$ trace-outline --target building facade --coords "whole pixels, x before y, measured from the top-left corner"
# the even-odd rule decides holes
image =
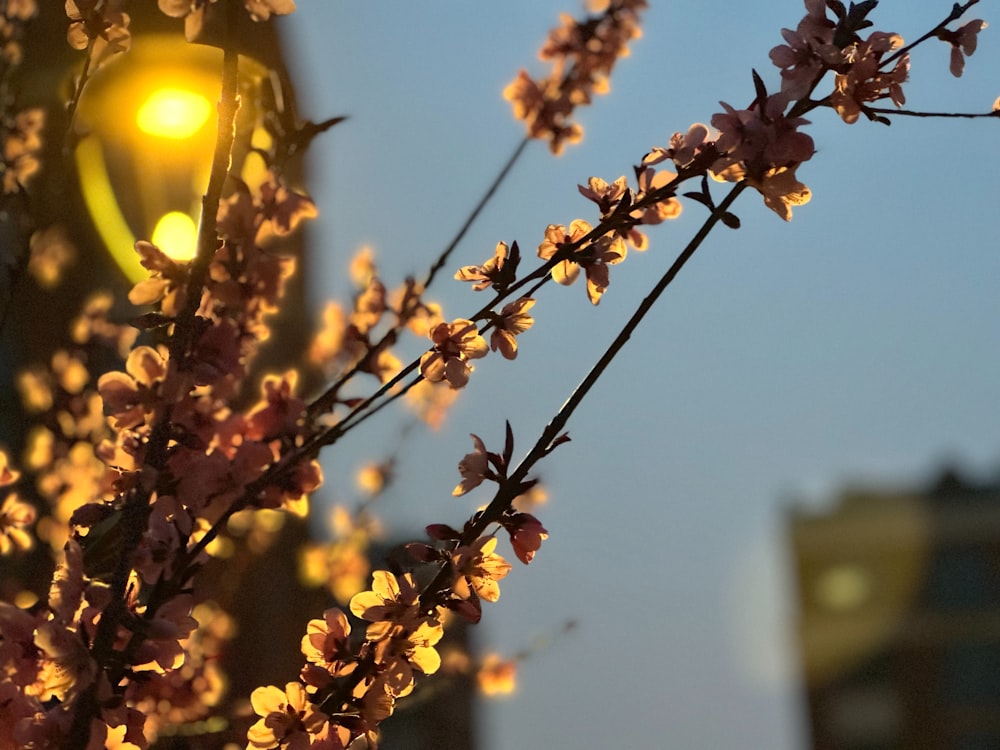
[[[832,510],[817,513],[794,510],[788,519],[797,590],[797,629],[813,750],[995,750],[1000,747],[1000,486],[974,486],[947,472],[926,492],[847,491]]]

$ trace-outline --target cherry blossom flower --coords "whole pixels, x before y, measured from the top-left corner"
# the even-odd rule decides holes
[[[198,622],[191,614],[193,606],[193,598],[189,593],[175,597],[160,607],[152,617],[147,617],[145,624],[145,636],[134,658],[134,670],[153,670],[163,673],[179,667],[184,661],[185,651],[181,643],[198,627]]]
[[[587,292],[590,300],[594,305],[598,304],[609,283],[609,273],[607,267],[623,261],[628,251],[624,242],[620,237],[605,236],[577,249],[571,258],[563,260],[556,264],[551,271],[553,280],[562,285],[573,284],[583,267],[587,280]],[[582,220],[574,220],[571,224],[568,233],[564,225],[550,225],[546,228],[544,241],[538,246],[538,256],[546,260],[553,258],[563,247],[580,243],[591,231],[590,224]]]
[[[394,697],[402,697],[412,691],[414,680],[413,669],[415,668],[425,674],[433,674],[440,668],[441,658],[435,647],[443,636],[443,628],[439,621],[426,619],[416,624],[415,628],[397,626],[388,629],[378,636],[373,636],[369,627],[369,639],[377,641],[375,648],[375,658],[380,666],[380,678]]]
[[[901,85],[907,80],[909,68],[909,55],[905,54],[898,58],[892,70],[886,71],[881,70],[881,59],[885,53],[903,46],[903,39],[897,33],[873,32],[868,40],[852,44],[844,50],[845,57],[850,63],[849,70],[836,74],[834,91],[830,95],[831,104],[844,121],[849,124],[856,122],[865,104],[888,97],[898,107],[905,103],[905,96]]]
[[[485,479],[496,480],[496,476],[490,467],[490,456],[482,440],[477,435],[473,434],[471,436],[475,449],[473,453],[466,454],[457,466],[463,480],[453,489],[452,496],[458,496],[464,495],[482,483]]]
[[[950,71],[954,77],[961,77],[964,71],[965,63],[965,56],[970,56],[976,51],[979,32],[986,28],[988,24],[981,19],[975,19],[964,24],[956,30],[940,30],[937,34],[938,38],[951,44]]]
[[[33,506],[21,500],[14,494],[10,494],[4,500],[0,510],[0,555],[6,555],[15,550],[25,551],[31,549],[34,543],[33,537],[28,530],[35,522],[37,518],[37,512]]]
[[[20,685],[8,679],[0,683],[0,706],[4,707],[0,714],[0,747],[6,747],[10,748],[30,746],[27,742],[23,742],[25,733],[30,732],[30,725],[35,717],[41,714],[41,706],[36,697],[26,695]],[[0,623],[6,641],[10,636],[5,623]],[[0,607],[9,607],[10,605],[0,604]],[[10,662],[2,662],[9,668]],[[15,740],[15,731],[19,736]]]
[[[652,225],[659,224],[666,220],[677,218],[682,212],[682,204],[672,195],[645,208],[633,210],[632,215],[638,218],[639,224]],[[649,166],[639,172],[637,180],[639,189],[636,195],[636,201],[646,200],[649,193],[660,190],[676,180],[678,175],[667,170],[653,170]]]
[[[782,29],[781,33],[787,44],[774,47],[769,54],[771,61],[781,69],[782,86],[780,91],[794,101],[807,95],[812,87],[822,76],[825,71],[844,61],[841,51],[834,43],[836,24],[826,16],[827,9],[824,0],[806,0],[807,15],[801,20],[795,30]]]
[[[501,556],[494,552],[497,542],[496,536],[481,537],[471,545],[459,547],[452,554],[452,564],[457,577],[452,588],[456,595],[463,599],[469,599],[472,588],[479,598],[491,602],[498,601],[500,594],[498,582],[508,574],[512,566]]]
[[[807,134],[798,131],[799,127],[809,123],[805,119],[797,117],[788,118],[783,113],[788,103],[788,97],[782,94],[775,94],[768,97],[763,106],[757,105],[749,109],[737,110],[724,102],[720,102],[726,111],[712,116],[712,125],[720,131],[715,145],[721,157],[712,167],[713,172],[719,172],[731,164],[742,162],[750,174],[761,174],[776,167],[807,161],[815,152],[813,139]]]
[[[548,225],[544,234],[545,238],[538,248],[538,256],[544,260],[550,260],[563,246],[579,243],[591,230],[590,224],[580,219],[572,221],[568,232],[564,225]],[[554,266],[552,270],[552,279],[560,284],[567,285],[573,283],[579,273],[579,267],[573,260],[565,259]]]
[[[641,36],[640,13],[648,4],[643,0],[611,0],[603,4],[599,16],[578,21],[567,14],[561,14],[561,25],[551,31],[539,54],[540,58],[553,66],[549,77],[536,81],[522,69],[513,82],[504,89],[504,97],[511,102],[515,118],[526,122],[528,137],[548,140],[551,153],[558,155],[567,143],[577,143],[583,136],[583,129],[571,119],[576,106],[589,104],[594,94],[603,94],[609,90],[608,79],[617,61],[629,54],[629,42]]]
[[[274,686],[258,687],[251,695],[251,705],[258,716],[262,717],[248,731],[248,750],[266,750],[280,746],[295,750],[305,750],[310,746],[313,736],[323,730],[328,720],[327,716],[313,706],[303,686],[297,682],[288,682],[284,689]]]
[[[771,169],[759,176],[749,175],[742,166],[737,164],[729,167],[718,174],[714,175],[716,179],[734,182],[744,179],[763,196],[765,205],[786,221],[790,221],[792,216],[792,207],[808,203],[811,198],[811,190],[799,181],[794,173],[798,165],[791,167],[779,167]]]
[[[160,352],[148,346],[139,346],[131,352],[126,363],[126,372],[110,372],[105,374],[98,380],[97,387],[104,403],[105,414],[113,419],[116,429],[122,430],[136,427],[144,422],[159,401],[159,397],[154,388],[157,383],[163,380],[167,372],[166,361]]]
[[[484,657],[476,674],[476,681],[481,692],[487,696],[508,695],[514,693],[516,689],[517,662],[512,659],[503,659],[500,655],[491,653]]]
[[[323,619],[314,619],[307,624],[307,632],[301,643],[301,650],[307,661],[311,664],[317,665],[332,676],[342,676],[352,671],[357,664],[349,643],[351,628],[344,612],[336,608],[329,608],[323,614]]]
[[[309,348],[308,361],[312,364],[325,369],[331,363],[342,354],[347,330],[347,317],[342,306],[334,301],[329,301],[324,307],[322,314],[322,322],[319,330],[315,335]]]
[[[357,296],[355,300],[354,310],[350,316],[349,321],[361,334],[366,334],[377,325],[386,309],[386,289],[377,276],[373,276],[362,293]]]
[[[670,140],[670,157],[678,167],[684,167],[694,161],[695,157],[708,138],[709,134],[708,127],[701,123],[693,123],[685,134],[675,133]]]
[[[420,371],[424,378],[431,382],[447,381],[452,388],[463,388],[467,383],[472,369],[467,361],[485,356],[488,351],[488,345],[478,331],[474,322],[464,319],[457,319],[450,323],[441,323],[431,329],[429,336],[434,345],[432,349],[424,354],[420,360]]]
[[[791,206],[805,204],[810,198],[809,189],[795,178],[795,170],[799,164],[811,158],[815,151],[812,138],[796,129],[809,122],[799,117],[786,117],[783,112],[789,101],[784,93],[768,96],[762,107],[757,103],[749,110],[736,110],[722,101],[725,112],[713,116],[712,124],[721,131],[715,147],[722,155],[711,166],[713,179],[734,182],[745,180],[762,194],[766,206],[787,221],[791,218]]]
[[[366,494],[372,497],[379,495],[392,481],[394,474],[394,463],[391,459],[383,462],[369,462],[359,469],[355,477],[356,486]]]
[[[298,374],[293,369],[282,376],[269,375],[264,378],[261,388],[264,400],[252,409],[246,417],[245,430],[246,437],[252,440],[269,440],[281,437],[292,438],[301,433],[305,404],[302,398],[294,394],[297,384]]]
[[[135,244],[135,250],[140,256],[140,263],[152,272],[150,276],[136,283],[130,291],[128,297],[131,304],[139,306],[161,302],[161,311],[168,316],[174,316],[183,304],[184,288],[187,276],[187,264],[173,260],[160,249],[151,243],[141,240]]]
[[[309,495],[322,486],[323,478],[321,465],[316,459],[296,463],[292,470],[264,488],[258,497],[257,504],[260,508],[280,508],[300,518],[306,518],[309,510]],[[234,481],[236,487],[245,486],[248,480],[242,479],[237,475]]]
[[[265,244],[272,235],[280,237],[287,236],[296,230],[302,222],[318,217],[318,211],[312,199],[308,195],[289,189],[274,173],[269,173],[268,178],[259,186],[260,200],[260,225],[255,239],[260,244]],[[253,3],[262,7],[262,2]],[[271,0],[271,2],[280,2],[283,0]],[[293,2],[290,10],[294,10]]]
[[[473,282],[473,291],[480,291],[492,286],[496,289],[502,289],[513,280],[513,268],[507,265],[509,253],[507,244],[501,241],[497,243],[493,258],[478,266],[464,266],[457,271],[454,278],[461,281]]]
[[[578,185],[579,192],[585,197],[597,204],[603,217],[609,215],[614,207],[621,201],[627,191],[627,178],[623,174],[611,184],[599,177],[589,177],[587,186]]]
[[[129,49],[131,44],[131,35],[128,29],[130,17],[120,10],[122,4],[121,0],[66,0],[65,9],[70,21],[66,37],[71,47],[78,50],[90,49],[92,65],[98,66],[115,54]]]
[[[536,304],[533,298],[521,297],[503,307],[499,315],[494,318],[494,326],[490,338],[490,347],[492,351],[498,351],[507,359],[511,360],[516,359],[518,350],[516,337],[533,326],[534,320],[527,312]]]
[[[368,629],[376,635],[369,634],[369,639],[375,639],[387,631],[382,625],[410,627],[415,625],[421,619],[418,603],[420,591],[409,572],[398,577],[388,571],[376,570],[372,577],[372,589],[358,593],[351,599],[349,607],[354,615],[374,624]]]
[[[512,546],[518,559],[526,564],[530,563],[543,541],[548,538],[547,530],[542,526],[538,519],[528,513],[513,512],[504,517],[501,522],[503,526],[509,533]]]
[[[608,266],[618,264],[625,259],[627,252],[625,241],[620,237],[605,236],[590,245],[581,255],[580,264],[584,269],[587,281],[587,291],[588,297],[592,304],[597,305],[610,283]]]
[[[28,530],[34,523],[37,517],[37,512],[33,506],[19,499],[16,494],[10,492],[4,500],[0,509],[0,555],[6,555],[15,550],[29,550],[33,545],[33,538]],[[18,481],[20,474],[10,468],[6,454],[0,450],[0,488],[12,485]]]
[[[174,497],[163,495],[156,499],[149,517],[148,525],[140,545],[133,556],[132,565],[146,583],[156,583],[164,572],[164,568],[181,547],[181,531],[185,532],[185,537],[189,536],[193,527],[192,515]],[[77,511],[73,518],[75,523],[83,525],[93,525],[82,523],[87,519],[79,517],[83,511]],[[100,511],[107,506],[97,506]],[[94,504],[83,508],[92,508]]]
[[[34,642],[39,654],[39,670],[36,682],[29,690],[43,702],[54,698],[63,701],[73,692],[89,685],[96,676],[97,668],[80,636],[65,624],[52,620],[36,626]]]
[[[69,239],[64,228],[58,224],[34,232],[30,239],[30,257],[28,269],[34,279],[45,289],[53,289],[61,283],[65,272],[76,259],[77,255],[76,247]],[[18,176],[17,183],[23,185],[23,180]]]

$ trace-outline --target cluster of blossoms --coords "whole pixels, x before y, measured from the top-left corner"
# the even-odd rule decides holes
[[[810,190],[796,178],[796,169],[816,152],[812,138],[798,129],[809,123],[800,114],[824,105],[833,108],[848,125],[864,114],[873,120],[888,122],[869,105],[887,98],[898,107],[906,101],[902,88],[909,71],[910,60],[899,34],[876,31],[863,38],[858,32],[872,24],[865,16],[876,6],[872,0],[845,8],[839,1],[805,0],[807,13],[795,30],[783,29],[785,43],[770,50],[771,61],[781,69],[781,91],[768,95],[762,80],[754,73],[757,95],[749,106],[739,110],[722,101],[724,111],[711,117],[711,128],[699,122],[671,137],[669,147],[654,147],[636,168],[636,188],[629,188],[624,175],[611,183],[595,177],[579,191],[601,208],[602,227],[614,223],[616,235],[628,237],[639,250],[645,247],[645,239],[634,226],[676,216],[681,210],[674,197],[678,180],[710,175],[718,181],[745,182],[761,194],[767,207],[787,221],[792,217],[792,207],[810,201]],[[588,294],[595,304],[607,285],[607,267],[624,259],[624,247],[610,245],[612,234],[596,232],[584,221],[576,220],[568,232],[560,226],[550,226],[538,255],[546,259],[556,256],[558,247],[584,245],[574,255],[563,257],[551,276],[560,283],[572,282],[583,265],[588,279]],[[987,24],[977,18],[952,31],[941,26],[934,35],[952,45],[951,73],[961,75],[965,57],[975,51],[977,35]],[[833,90],[821,99],[810,98],[828,73],[833,73]],[[652,171],[651,166],[671,160],[679,173]],[[711,208],[715,207],[705,190],[688,195]],[[726,214],[722,220],[735,227],[736,218]]]
[[[551,152],[559,155],[566,143],[577,143],[583,136],[582,127],[571,119],[577,106],[589,104],[594,94],[606,93],[609,89],[608,79],[617,61],[629,54],[628,43],[641,36],[640,14],[647,6],[646,0],[605,0],[591,4],[592,10],[598,14],[581,21],[567,14],[562,15],[562,25],[552,30],[538,57],[551,64],[552,69],[546,78],[537,81],[522,69],[513,82],[504,89],[504,96],[511,102],[515,118],[525,122],[528,137],[548,140]]]
[[[781,70],[781,91],[769,94],[755,73],[756,98],[743,110],[722,103],[723,111],[650,151],[634,169],[634,181],[593,177],[578,191],[599,208],[599,223],[549,224],[536,251],[542,265],[518,279],[519,245],[500,242],[485,263],[461,267],[454,277],[498,297],[471,318],[445,319],[413,278],[391,293],[366,253],[351,267],[357,290],[350,311],[331,303],[309,353],[312,366],[334,384],[310,404],[300,394],[298,372],[265,376],[256,403],[240,404],[259,344],[266,340],[294,264],[275,244],[317,213],[310,199],[284,183],[275,169],[254,187],[230,175],[230,191],[208,223],[217,230],[191,263],[174,260],[149,241],[135,246],[150,276],[131,288],[130,302],[153,308],[130,328],[109,323],[109,300],[95,296],[73,326],[74,348],[57,351],[48,367],[25,371],[18,384],[29,411],[48,416],[30,438],[26,459],[48,508],[36,508],[6,489],[19,479],[0,453],[0,554],[26,549],[40,509],[39,535],[60,557],[46,600],[28,608],[0,603],[0,745],[147,748],[165,725],[200,719],[222,695],[222,679],[213,660],[232,633],[226,615],[211,603],[196,601],[192,585],[227,523],[241,514],[279,509],[303,516],[322,478],[315,454],[341,426],[335,411],[344,406],[349,420],[418,369],[409,392],[419,393],[430,422],[469,380],[474,362],[494,350],[510,361],[518,356],[518,336],[532,326],[533,290],[549,279],[566,286],[583,276],[589,301],[597,305],[610,284],[610,268],[649,244],[641,228],[680,216],[679,185],[700,178],[702,190],[684,193],[734,228],[739,220],[713,204],[707,177],[757,189],[770,209],[785,219],[811,196],[795,172],[816,151],[802,115],[819,107],[832,107],[846,123],[882,117],[870,104],[886,98],[901,106],[910,59],[899,35],[878,32],[862,37],[874,0],[845,8],[838,0],[805,0],[807,15],[770,57]],[[511,565],[496,550],[504,532],[515,557],[530,564],[549,533],[527,505],[537,494],[537,482],[525,478],[536,460],[568,438],[555,435],[512,470],[513,438],[509,425],[503,452],[490,452],[479,436],[459,463],[455,497],[493,482],[495,497],[457,529],[441,523],[426,527],[429,541],[407,545],[406,569],[374,570],[370,590],[356,590],[369,571],[365,551],[378,529],[366,517],[341,513],[339,543],[326,550],[327,581],[346,609],[330,608],[309,622],[300,649],[305,661],[295,681],[256,689],[249,700],[258,718],[247,734],[250,749],[338,750],[375,746],[379,726],[423,676],[442,670],[441,643],[449,617],[480,621],[483,601],[496,602]],[[590,5],[596,15],[580,23],[567,17],[549,37],[540,56],[554,65],[550,77],[538,83],[522,72],[505,93],[531,137],[547,139],[554,153],[583,132],[570,119],[576,106],[607,89],[607,75],[638,33],[643,0],[607,0]],[[66,0],[70,45],[85,50],[94,65],[129,47],[128,17],[117,0]],[[28,115],[5,142],[5,191],[17,190],[30,173],[40,120]],[[158,0],[164,14],[185,19],[187,36],[198,37],[216,0]],[[952,47],[952,72],[958,76],[984,22],[933,33]],[[492,691],[510,690],[515,662],[489,658],[479,674]],[[95,343],[119,353],[125,366],[92,379],[86,354]],[[423,355],[406,368],[392,350],[404,329],[431,341]],[[256,21],[294,10],[294,0],[245,0],[244,8]],[[356,372],[375,376],[381,388],[368,400],[340,393]],[[390,461],[374,469],[369,486],[381,487],[392,471]],[[25,1],[5,5],[8,21],[34,9]],[[831,92],[818,100],[813,93],[830,73]]]
[[[496,550],[497,536],[485,532],[491,524],[506,530],[516,557],[528,564],[548,534],[533,515],[513,508],[513,499],[531,491],[535,482],[510,483],[507,474],[513,447],[510,429],[503,455],[488,451],[482,440],[473,435],[474,451],[463,458],[458,467],[463,479],[453,494],[463,495],[487,480],[499,484],[498,496],[512,498],[497,506],[497,512],[480,511],[460,530],[438,523],[427,528],[432,544],[414,543],[406,547],[415,567],[413,572],[374,571],[371,589],[354,594],[347,609],[366,625],[363,634],[353,634],[348,614],[337,608],[327,609],[322,618],[310,621],[300,647],[306,661],[296,682],[258,688],[250,700],[259,719],[248,731],[248,750],[265,750],[277,747],[346,748],[354,743],[375,744],[379,724],[394,713],[397,700],[413,692],[416,674],[431,675],[443,666],[438,648],[449,612],[476,623],[481,617],[481,601],[496,602],[500,595],[499,583],[512,567]],[[513,663],[493,658],[484,663],[479,677],[493,694],[510,690],[513,682]]]
[[[402,363],[391,347],[398,342],[401,331],[408,331],[419,338],[425,338],[431,328],[441,322],[441,308],[437,303],[422,301],[419,285],[410,277],[394,290],[387,290],[369,248],[363,248],[351,263],[351,276],[357,288],[351,312],[347,313],[337,301],[328,302],[323,312],[321,329],[313,341],[309,351],[309,362],[327,378],[353,371],[374,375],[381,383],[386,383],[401,371]]]
[[[91,741],[122,731],[127,741],[144,748],[164,723],[199,719],[219,699],[222,684],[216,664],[197,655],[186,657],[191,639],[197,637],[203,656],[208,627],[218,628],[218,613],[202,622],[191,614],[196,604],[186,589],[220,523],[242,508],[281,508],[304,515],[307,495],[321,484],[319,464],[305,456],[291,462],[288,455],[304,442],[305,402],[295,394],[296,374],[265,377],[260,401],[240,411],[231,408],[259,342],[268,337],[267,317],[276,310],[294,261],[264,247],[271,238],[285,235],[316,211],[305,197],[282,186],[272,174],[256,192],[241,183],[221,206],[218,219],[220,245],[209,263],[207,279],[196,305],[188,305],[190,264],[174,261],[149,242],[136,247],[153,276],[133,287],[130,297],[135,304],[158,304],[158,310],[139,319],[152,336],[188,325],[193,330],[186,350],[150,342],[130,349],[124,370],[101,375],[94,391],[80,353],[57,351],[50,370],[26,371],[20,381],[26,403],[53,416],[51,423],[34,431],[27,456],[38,473],[38,489],[52,504],[45,534],[54,548],[66,548],[48,604],[31,616],[8,612],[3,628],[4,674],[16,674],[20,689],[4,742],[57,744],[78,729],[68,708],[88,695],[97,707]],[[72,329],[81,345],[99,339],[124,351],[136,337],[107,322],[108,299],[94,298]],[[3,507],[4,541],[23,546],[24,529],[35,513],[11,496]],[[124,667],[150,676],[134,681],[96,652],[103,621],[115,622],[108,647]],[[123,571],[127,576],[127,599],[116,608],[112,587]],[[184,309],[197,310],[185,323]],[[23,631],[30,647],[15,638]]]
[[[91,66],[95,68],[118,53],[127,51],[131,47],[130,16],[122,11],[123,0],[66,0],[66,12],[70,22],[67,33],[67,39],[71,47],[78,50],[87,50]]]
[[[470,361],[484,357],[490,350],[499,352],[507,359],[515,359],[518,351],[516,337],[531,327],[534,321],[528,312],[535,304],[535,299],[522,297],[502,307],[499,313],[487,311],[492,329],[489,344],[481,334],[475,321],[463,319],[439,323],[431,328],[428,334],[434,346],[420,358],[419,367],[422,377],[431,383],[447,382],[452,389],[459,389],[466,385],[473,369]],[[466,267],[458,272],[468,274],[471,267]]]
[[[48,367],[32,366],[19,372],[17,383],[25,410],[36,422],[28,434],[22,466],[34,475],[36,492],[47,506],[37,528],[38,537],[47,542],[54,553],[60,553],[70,535],[70,519],[81,506],[98,498],[109,501],[115,496],[114,485],[117,474],[95,455],[94,446],[114,436],[103,414],[103,404],[87,364],[96,360],[125,358],[139,333],[134,327],[114,323],[109,318],[113,298],[108,293],[96,293],[86,300],[82,312],[69,326],[73,346],[57,349],[53,354]]]
[[[233,408],[258,345],[269,336],[268,317],[276,311],[295,262],[279,253],[275,243],[317,212],[310,201],[272,174],[256,189],[235,180],[216,217],[218,245],[204,261],[203,282],[192,284],[195,263],[176,262],[151,243],[138,242],[136,249],[151,276],[130,290],[132,304],[157,306],[134,323],[146,332],[143,344],[133,349],[139,330],[109,322],[110,297],[94,295],[71,327],[73,347],[56,351],[48,367],[25,370],[17,381],[27,410],[41,419],[29,436],[25,458],[45,507],[37,532],[51,547],[59,563],[48,598],[28,611],[4,603],[0,612],[0,686],[4,708],[0,744],[53,747],[81,742],[95,748],[120,743],[146,748],[163,726],[202,719],[221,698],[224,683],[214,655],[231,635],[224,612],[193,600],[189,584],[226,519],[242,508],[281,508],[304,514],[307,495],[321,484],[318,464],[304,453],[291,456],[305,442],[305,403],[296,393],[295,373],[264,378],[260,402],[241,409]],[[69,44],[88,51],[92,66],[128,47],[128,18],[115,2],[77,0],[66,4]],[[30,547],[37,510],[9,492],[0,511],[0,553]],[[22,181],[40,119],[19,117],[15,138],[7,137],[5,181]],[[124,370],[107,372],[95,381],[89,366],[109,360],[100,351],[127,358]],[[0,485],[16,480],[4,457]]]

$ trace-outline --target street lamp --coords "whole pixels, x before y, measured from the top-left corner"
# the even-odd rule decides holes
[[[149,239],[176,260],[188,260],[194,256],[201,195],[207,183],[215,137],[215,103],[218,98],[222,53],[218,48],[188,43],[180,35],[151,34],[135,37],[130,52],[105,64],[88,82],[78,110],[78,129],[84,134],[74,150],[81,194],[100,237],[117,264],[133,283],[148,275],[133,249],[136,239]],[[254,110],[267,75],[265,67],[248,58],[240,58],[241,108],[237,124],[238,142],[243,148],[233,155],[236,167],[244,163],[248,145],[259,145],[266,136]]]

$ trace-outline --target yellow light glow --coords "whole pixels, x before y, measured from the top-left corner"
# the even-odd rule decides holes
[[[160,218],[153,231],[151,241],[171,258],[177,261],[187,261],[195,258],[197,243],[197,227],[193,219],[183,212],[175,211],[166,214]]]
[[[175,88],[163,88],[155,91],[145,100],[138,110],[136,118],[139,129],[150,135],[179,140],[189,138],[205,124],[211,113],[211,104],[205,97],[192,91]]]
[[[76,156],[81,182],[81,191],[89,213],[94,219],[95,226],[118,265],[133,284],[149,276],[149,272],[141,265],[138,254],[134,250],[135,237],[124,216],[114,194],[100,142],[94,138],[85,138],[77,145]]]
[[[871,596],[873,584],[870,572],[860,565],[848,564],[838,564],[823,572],[816,584],[816,595],[821,604],[830,610],[839,611],[848,611],[857,609],[867,602]]]

